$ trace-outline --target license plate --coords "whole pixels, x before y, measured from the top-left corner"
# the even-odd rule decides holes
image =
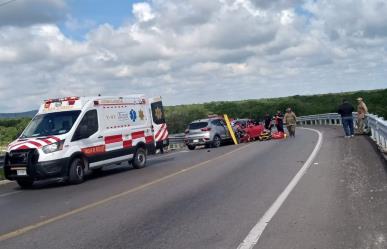
[[[17,175],[20,176],[26,176],[27,174],[26,170],[17,170]]]
[[[195,143],[198,143],[199,141],[200,140],[196,139],[192,141]]]

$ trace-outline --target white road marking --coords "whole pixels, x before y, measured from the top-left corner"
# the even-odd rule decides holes
[[[323,136],[321,132],[317,130],[308,128],[301,128],[304,129],[313,131],[318,134],[318,140],[316,145],[314,149],[302,167],[293,178],[287,186],[270,207],[260,219],[256,225],[251,229],[249,233],[245,238],[243,242],[236,248],[240,249],[252,249],[256,245],[260,238],[266,227],[277,212],[300,180],[306,172],[311,165],[314,159],[320,150],[323,139]]]

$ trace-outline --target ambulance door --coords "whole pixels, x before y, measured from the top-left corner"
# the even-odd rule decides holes
[[[72,138],[71,146],[79,147],[80,149],[88,159],[91,167],[95,162],[103,160],[105,152],[105,147],[104,142],[98,131],[99,131],[100,127],[98,118],[98,114],[96,109],[92,109],[87,111],[82,118]]]
[[[163,146],[167,146],[168,144],[168,131],[167,126],[165,120],[165,115],[161,97],[156,97],[158,98],[153,98],[149,99],[152,118],[153,133],[157,148],[158,147]]]

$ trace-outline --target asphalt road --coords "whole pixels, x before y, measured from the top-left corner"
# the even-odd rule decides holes
[[[267,224],[254,248],[355,248],[387,248],[387,175],[382,161],[365,137],[343,139],[341,128],[319,128],[323,135],[323,145],[308,170],[305,163],[317,145],[318,137],[316,132],[298,129],[296,138],[279,141],[260,142],[207,150],[184,151],[152,157],[147,168],[135,171],[124,165],[104,172],[97,176],[91,176],[84,184],[71,186],[53,183],[43,183],[30,190],[21,190],[13,183],[0,186],[0,248],[57,248],[142,248],[147,249],[160,248],[211,248],[218,249],[237,248],[281,195],[300,170],[307,169],[302,177]]]

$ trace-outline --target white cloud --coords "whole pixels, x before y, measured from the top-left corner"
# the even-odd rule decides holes
[[[137,3],[133,4],[133,13],[139,22],[147,22],[151,20],[155,17],[153,13],[152,12],[151,6],[147,3],[145,2],[141,2],[143,3]]]
[[[81,42],[64,36],[54,19],[35,19],[31,17],[28,22],[7,21],[7,25],[0,26],[0,112],[34,109],[42,99],[59,96],[76,95],[145,93],[149,95],[163,95],[167,104],[191,103],[223,99],[228,100],[338,91],[368,88],[386,87],[387,65],[387,35],[383,25],[387,22],[387,8],[385,2],[375,0],[354,2],[346,0],[303,1],[295,0],[258,1],[252,0],[199,0],[191,1],[169,0],[155,0],[148,2],[134,3],[133,8],[134,20],[117,28],[107,23],[96,27],[91,21],[87,23],[80,22],[64,11],[69,29],[90,29]],[[57,9],[67,9],[63,1],[38,0],[37,3],[49,3]],[[30,4],[21,0],[17,9],[21,14]]]

